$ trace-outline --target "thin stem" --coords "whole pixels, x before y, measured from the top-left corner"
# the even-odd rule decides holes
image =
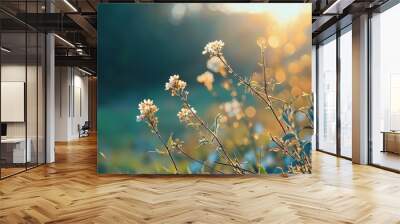
[[[311,170],[312,165],[308,155],[303,151],[304,156],[307,163],[308,172],[312,171]]]
[[[306,116],[309,121],[309,122],[313,128],[314,124],[314,123],[312,119],[308,114],[309,113],[304,112],[306,111],[300,110],[296,110],[297,112],[301,112],[302,113]]]
[[[275,142],[278,146],[280,148],[285,152],[297,162],[299,162],[301,166],[302,168],[303,166],[303,165],[295,155],[291,154],[289,150],[284,146],[279,143],[272,135],[271,137],[272,141]],[[301,160],[301,157],[300,158]]]
[[[153,122],[148,121],[153,131],[155,132],[159,139],[162,143],[166,149],[168,153],[172,163],[173,163],[174,166],[177,174],[179,174],[179,172],[175,162],[173,158],[169,148],[164,141],[158,130],[152,123]]]
[[[209,166],[204,162],[200,160],[198,160],[192,157],[179,147],[176,147],[180,152],[190,159],[201,164],[206,167],[210,169],[211,169],[213,168]],[[216,171],[222,174],[225,174],[221,171],[217,170]]]
[[[269,96],[267,86],[266,70],[265,59],[265,53],[263,49],[264,48],[260,48],[260,51],[262,62],[263,71],[264,91],[268,101],[271,103],[271,99],[270,101]]]
[[[224,60],[218,55],[219,60],[223,63],[230,73],[232,73],[233,77],[237,79],[240,83],[244,83],[259,99],[266,104],[273,114],[276,120],[279,124],[284,134],[288,133],[285,127],[284,127],[275,110],[272,104],[271,98],[277,101],[280,101],[286,103],[285,101],[269,96],[267,86],[266,72],[265,57],[264,52],[261,48],[261,54],[263,70],[264,86],[264,93],[266,98],[261,94],[247,81],[238,74],[234,72],[231,66]],[[291,157],[298,162],[303,173],[304,172],[309,171],[311,166],[309,161],[307,157],[303,160],[296,150],[296,155],[291,154],[289,150],[284,146],[278,143],[271,135],[271,139],[284,151]],[[313,126],[312,120],[306,115]],[[291,126],[287,128],[291,131]]]
[[[278,101],[283,103],[287,103],[287,101],[281,99],[270,95],[269,98],[272,100]]]
[[[308,172],[310,171],[312,166],[309,160],[309,157],[304,150],[299,151],[301,152],[296,152],[299,157],[302,158],[301,155],[302,152],[304,155],[304,165],[306,169],[307,173]],[[296,146],[299,147],[301,146]]]
[[[258,146],[257,148],[257,146],[256,141],[252,141],[252,146],[253,146],[256,157],[257,168],[258,174],[260,174],[261,166],[261,161],[262,157],[261,152],[263,150],[258,150],[260,152],[257,152]],[[253,128],[250,128],[249,133],[250,131],[249,135],[251,139],[255,134],[255,132]],[[245,119],[247,123],[250,123],[251,121],[251,119],[247,118]]]
[[[265,61],[265,54],[263,49],[261,47],[261,54],[263,69],[264,87],[264,91],[267,99],[269,103],[268,104],[269,107],[273,114],[275,118],[278,122],[282,129],[285,134],[286,134],[286,130],[282,124],[275,111],[272,105],[271,99],[269,97],[267,86],[266,68]]]
[[[259,157],[258,166],[258,172],[260,175],[261,171],[261,164],[262,166],[261,162],[262,154],[262,150],[259,150],[258,157]]]
[[[265,99],[259,92],[252,87],[250,83],[249,83],[238,74],[234,72],[234,71],[219,55],[218,57],[223,64],[225,65],[235,78],[239,80],[239,82],[244,83],[257,97],[267,105],[273,114],[276,120],[279,124],[284,134],[288,133],[287,132],[279,118],[272,105],[269,100]]]
[[[237,167],[233,165],[220,162],[214,162],[217,164],[231,167],[236,168],[242,171],[247,172],[252,174],[256,174],[255,172],[245,169],[246,168]]]
[[[191,113],[196,119],[203,127],[205,129],[210,133],[217,142],[218,145],[221,150],[229,163],[235,168],[240,170],[240,173],[244,174],[243,173],[243,172],[239,167],[237,164],[235,164],[224,149],[222,142],[219,139],[213,131],[209,129],[209,127],[205,123],[192,109],[188,103],[186,98],[184,96],[180,95],[178,96],[180,96],[185,107],[190,110]]]

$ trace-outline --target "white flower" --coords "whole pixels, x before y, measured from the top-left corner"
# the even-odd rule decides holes
[[[221,60],[221,59],[225,61],[226,61],[224,57],[222,56],[218,57],[214,56],[212,58],[211,56],[207,62],[207,68],[213,72],[218,73],[220,73],[224,78],[227,74],[224,63]]]
[[[178,151],[183,148],[184,141],[183,141],[178,138],[174,139],[171,143],[171,149],[178,150]]]
[[[214,77],[212,73],[208,71],[205,72],[201,74],[202,75],[197,76],[197,81],[200,83],[204,84],[209,91],[212,90],[213,87]]]
[[[137,116],[136,117],[136,121],[138,122],[143,121],[144,117],[143,115],[139,115]]]
[[[263,37],[259,37],[257,40],[257,45],[261,48],[259,49],[263,50],[267,48],[267,40]]]
[[[154,126],[156,126],[158,122],[158,118],[155,115],[155,113],[159,110],[157,106],[153,103],[153,101],[149,99],[146,99],[139,103],[138,107],[140,114],[136,118],[138,122],[142,121],[147,119],[150,124]]]
[[[186,86],[187,85],[186,82],[179,79],[179,75],[175,74],[175,75],[170,76],[169,80],[165,85],[165,90],[170,91],[172,96],[179,95],[182,93]]]
[[[210,42],[205,46],[203,51],[202,54],[204,55],[208,54],[210,57],[217,56],[221,56],[223,55],[222,50],[224,46],[224,42],[221,40],[215,40],[217,41]]]
[[[147,116],[153,114],[158,111],[158,107],[153,103],[153,100],[147,99],[146,99],[139,103],[138,108],[140,112],[140,116],[141,115]]]
[[[191,109],[184,107],[177,113],[178,119],[179,117],[180,122],[185,123],[187,124],[192,122],[195,115],[197,113],[195,109],[193,107],[189,108]]]

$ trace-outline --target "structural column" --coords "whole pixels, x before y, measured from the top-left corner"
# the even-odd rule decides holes
[[[353,75],[352,84],[352,93],[353,97],[352,102],[352,159],[354,163],[361,164],[368,164],[368,29],[368,15],[364,14],[354,19],[353,18],[352,29],[352,71]]]
[[[55,127],[55,45],[54,34],[48,33],[46,36],[46,163],[50,163],[55,162],[55,147],[54,143]],[[54,6],[50,1],[46,1],[46,12],[54,12]]]

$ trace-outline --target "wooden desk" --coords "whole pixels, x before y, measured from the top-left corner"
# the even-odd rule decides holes
[[[400,133],[399,131],[393,132],[395,131],[385,131],[380,133],[384,134],[383,135],[383,148],[382,152],[390,152],[398,154],[400,154]]]

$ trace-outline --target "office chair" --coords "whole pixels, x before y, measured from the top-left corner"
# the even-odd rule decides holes
[[[83,126],[80,127],[80,125],[78,125],[79,134],[79,138],[83,137],[87,137],[89,134],[90,124],[89,126],[89,121],[85,121],[85,124],[84,122]]]

